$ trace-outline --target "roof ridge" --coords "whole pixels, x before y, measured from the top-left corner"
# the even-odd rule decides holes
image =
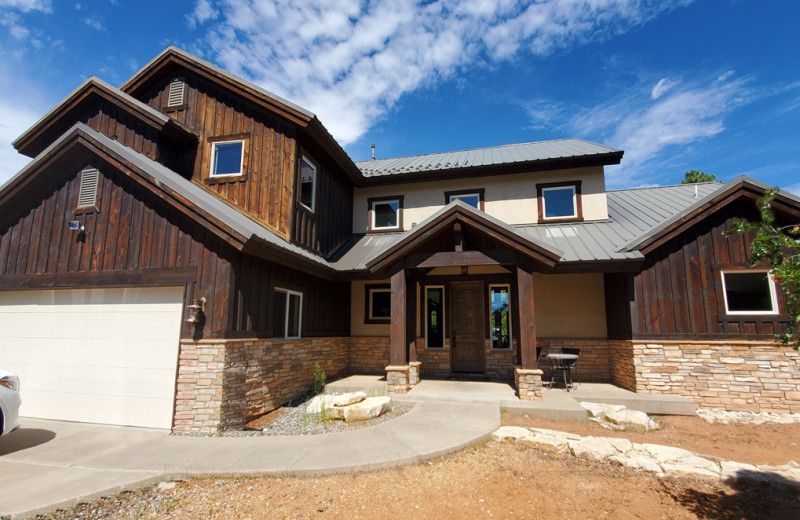
[[[724,183],[717,181],[711,181],[707,182],[690,183],[688,184],[680,183],[667,185],[649,186],[643,186],[630,188],[608,189],[607,188],[606,193],[627,191],[644,190],[648,190],[664,188],[689,187],[695,185],[704,185],[715,184],[724,185]]]

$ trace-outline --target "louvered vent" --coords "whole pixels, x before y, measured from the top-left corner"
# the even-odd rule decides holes
[[[183,78],[174,78],[170,84],[167,107],[176,107],[184,104],[185,86],[185,82]]]
[[[96,199],[99,176],[99,171],[96,169],[88,168],[82,171],[80,189],[78,201],[78,207],[80,208],[96,206]]]

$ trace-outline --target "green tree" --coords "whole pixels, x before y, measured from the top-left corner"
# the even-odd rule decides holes
[[[703,172],[695,170],[691,170],[686,172],[685,173],[685,179],[681,181],[682,184],[686,184],[708,182],[712,182],[716,180],[716,175],[710,174]]]
[[[785,331],[775,336],[785,344],[792,344],[796,350],[800,350],[800,336],[797,331],[800,324],[800,266],[800,224],[777,226],[771,204],[779,190],[768,190],[757,202],[761,217],[761,221],[757,223],[749,222],[735,222],[727,236],[736,233],[745,233],[755,229],[756,234],[751,246],[752,255],[749,260],[750,267],[755,267],[765,260],[770,264],[773,277],[786,296],[787,310],[791,318]]]

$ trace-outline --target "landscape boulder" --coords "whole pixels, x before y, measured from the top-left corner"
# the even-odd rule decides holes
[[[343,412],[343,419],[348,423],[367,420],[378,417],[389,410],[390,406],[391,398],[387,396],[380,396],[367,398],[362,401],[340,408]]]

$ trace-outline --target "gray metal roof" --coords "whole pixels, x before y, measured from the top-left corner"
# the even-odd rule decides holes
[[[522,163],[546,160],[585,157],[622,152],[620,150],[575,138],[567,139],[507,145],[458,151],[385,159],[381,159],[357,162],[356,166],[362,171],[365,177],[377,177],[431,171],[436,171],[475,167]]]

